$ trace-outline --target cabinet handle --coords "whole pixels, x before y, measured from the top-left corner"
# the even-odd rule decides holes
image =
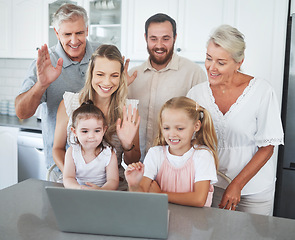
[[[181,48],[177,48],[176,50],[177,52],[181,52]]]

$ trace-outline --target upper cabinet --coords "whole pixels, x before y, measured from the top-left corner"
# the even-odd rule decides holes
[[[43,23],[42,10],[42,1],[38,0],[14,0],[10,1],[6,0],[0,0],[0,24],[2,32],[0,38],[1,45],[0,50],[0,57],[21,58],[33,58],[37,56],[36,48],[42,44],[43,40],[43,28],[42,21]]]

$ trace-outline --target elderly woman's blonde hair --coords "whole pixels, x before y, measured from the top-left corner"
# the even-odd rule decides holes
[[[207,47],[210,42],[212,42],[221,47],[231,54],[232,57],[237,63],[242,61],[244,58],[244,53],[246,46],[244,39],[244,35],[239,31],[235,28],[229,25],[221,25],[216,29],[210,37],[207,43]]]

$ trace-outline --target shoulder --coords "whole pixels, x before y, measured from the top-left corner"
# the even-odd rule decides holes
[[[162,156],[163,156],[164,152],[163,150],[163,146],[153,146],[155,147],[151,147],[148,151],[146,155],[145,160],[148,159],[157,159]],[[165,146],[164,146],[165,148],[167,147]]]
[[[163,153],[163,148],[166,148],[166,146],[153,146],[155,147],[151,147],[148,151],[148,152],[153,153]]]
[[[204,95],[206,91],[205,91],[208,87],[208,82],[206,81],[207,82],[203,82],[192,87],[187,94],[187,98],[188,97],[194,100],[195,100],[195,98],[199,95]]]
[[[198,145],[194,146],[195,151],[194,155],[204,156],[208,156],[211,155],[212,157],[212,153],[211,151],[207,146],[203,145]]]
[[[142,64],[132,67],[129,71],[128,70],[129,74],[133,74],[133,72],[138,71],[138,73],[143,72],[146,67],[147,63],[147,61],[143,62]]]
[[[115,150],[114,152],[111,147],[107,146],[105,146],[102,151],[103,154],[107,156],[112,156],[112,154],[115,154]]]
[[[74,110],[78,108],[80,104],[79,103],[79,93],[67,92],[65,92],[63,96],[64,103],[68,116],[70,116]]]

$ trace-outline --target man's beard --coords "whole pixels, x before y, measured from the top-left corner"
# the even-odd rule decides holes
[[[162,65],[167,63],[171,59],[173,54],[174,44],[173,44],[172,48],[168,50],[164,48],[156,48],[150,49],[147,47],[148,52],[150,56],[150,60],[156,64],[158,65]],[[158,50],[165,52],[169,51],[168,52],[168,53],[164,59],[160,58],[160,59],[155,56],[155,51],[159,51]]]

